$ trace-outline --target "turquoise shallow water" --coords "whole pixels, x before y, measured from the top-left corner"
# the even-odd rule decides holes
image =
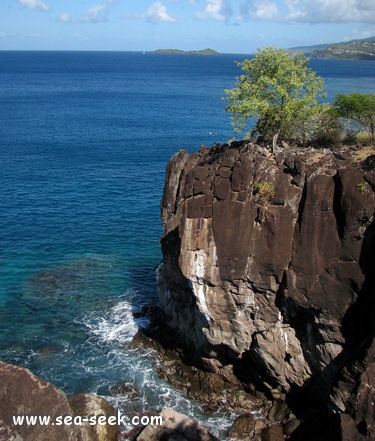
[[[232,87],[239,72],[233,62],[244,56],[196,57],[160,56],[133,53],[57,52],[0,52],[0,308],[0,359],[28,367],[37,374],[56,384],[67,392],[94,392],[106,395],[111,385],[127,381],[136,384],[142,395],[133,405],[144,408],[172,406],[203,419],[199,408],[157,378],[154,371],[155,361],[145,352],[129,349],[128,344],[138,327],[131,314],[144,303],[156,301],[155,270],[161,259],[159,240],[162,230],[159,218],[159,207],[167,161],[181,147],[193,152],[202,144],[210,145],[230,139],[233,133],[222,97],[224,89]],[[325,78],[330,99],[338,92],[374,92],[375,63],[314,60],[310,64]],[[208,425],[217,426],[216,417],[210,416]]]

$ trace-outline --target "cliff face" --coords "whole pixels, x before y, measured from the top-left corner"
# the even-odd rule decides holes
[[[331,395],[331,404],[340,411],[344,410],[365,368],[362,361],[367,360],[374,330],[375,262],[375,224],[374,219],[375,197],[375,173],[355,166],[350,158],[329,152],[285,149],[275,156],[249,142],[240,142],[225,146],[216,145],[212,149],[204,148],[190,156],[182,150],[169,162],[161,207],[164,232],[162,239],[163,263],[159,270],[159,297],[169,325],[179,337],[186,355],[206,368],[229,378],[234,375],[246,383],[285,393],[308,384],[317,385],[327,399]]]

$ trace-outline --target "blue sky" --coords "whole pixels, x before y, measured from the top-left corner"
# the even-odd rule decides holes
[[[224,53],[253,53],[257,48],[272,46],[284,48],[314,44],[343,41],[375,35],[375,0],[163,0],[157,1],[147,0],[0,0],[0,50],[106,50],[147,51],[159,48],[200,49],[210,47]]]

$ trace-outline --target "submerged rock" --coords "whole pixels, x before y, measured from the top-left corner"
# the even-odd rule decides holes
[[[124,383],[114,386],[110,386],[110,391],[112,396],[124,396],[130,400],[141,397],[141,392],[132,385],[132,384],[128,383]]]

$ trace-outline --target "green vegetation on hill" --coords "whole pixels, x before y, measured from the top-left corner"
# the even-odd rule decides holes
[[[353,60],[366,60],[375,61],[375,37],[372,38],[332,44],[322,48],[317,48],[311,51],[310,56],[314,58],[344,59]]]
[[[201,50],[186,51],[177,49],[159,49],[152,52],[154,54],[163,54],[184,55],[219,55],[219,52],[209,48]]]

